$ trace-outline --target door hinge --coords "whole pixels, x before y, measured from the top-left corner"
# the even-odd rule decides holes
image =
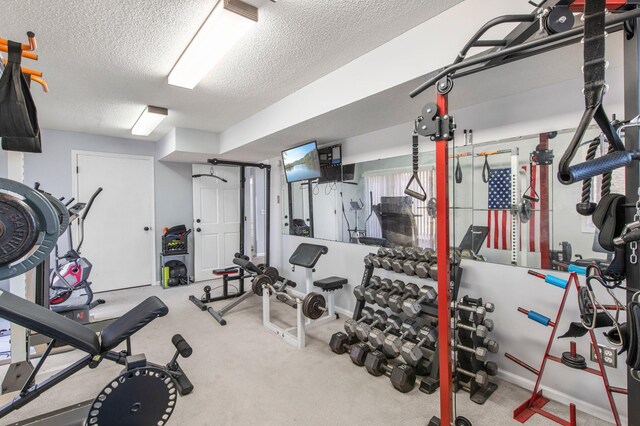
[[[79,174],[79,166],[76,166],[76,173]]]

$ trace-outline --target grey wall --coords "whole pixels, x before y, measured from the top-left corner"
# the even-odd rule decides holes
[[[25,154],[24,166],[25,170],[25,183],[30,186],[37,182],[41,183],[43,189],[57,196],[71,197],[72,193],[72,150],[155,156],[156,146],[155,142],[137,141],[88,134],[48,130],[42,130],[43,152],[40,154]],[[157,253],[160,253],[161,235],[162,228],[184,223],[189,227],[193,220],[192,205],[191,165],[182,163],[168,163],[155,161],[155,191],[156,239]],[[114,205],[114,210],[122,207]]]

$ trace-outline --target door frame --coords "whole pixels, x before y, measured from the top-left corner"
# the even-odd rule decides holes
[[[153,238],[151,238],[151,271],[150,282],[152,286],[161,284],[157,278],[156,239],[157,237],[155,233],[156,223],[155,176],[155,170],[154,157],[145,155],[137,155],[81,150],[73,150],[72,148],[71,153],[72,159],[71,163],[72,167],[72,196],[77,199],[78,195],[78,155],[87,155],[99,157],[108,157],[125,158],[142,160],[146,160],[150,161],[151,167],[151,175],[150,177],[151,183],[152,213],[150,226],[153,233]],[[77,229],[75,233],[76,239],[78,235]]]

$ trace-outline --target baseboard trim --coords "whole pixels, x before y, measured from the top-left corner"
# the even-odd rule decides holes
[[[545,396],[552,400],[567,406],[566,415],[562,416],[568,419],[568,404],[574,403],[577,409],[583,412],[608,422],[614,423],[613,417],[610,410],[575,398],[562,392],[556,390],[542,385],[541,387]],[[506,371],[500,370],[497,376],[501,379],[514,384],[530,391],[535,386],[535,382],[531,380]],[[623,424],[628,424],[628,418],[620,414],[620,419]],[[603,393],[604,395],[604,389],[601,389]]]

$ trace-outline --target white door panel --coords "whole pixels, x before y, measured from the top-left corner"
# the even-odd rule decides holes
[[[73,162],[77,165],[75,196],[78,201],[86,202],[98,187],[102,187],[103,191],[96,199],[88,215],[84,226],[85,236],[81,252],[93,265],[90,278],[94,292],[105,291],[153,284],[154,265],[154,236],[153,159],[149,157],[126,156],[114,154],[75,152]],[[79,235],[75,226],[75,237]]]
[[[212,270],[233,265],[232,261],[235,253],[239,250],[240,222],[240,179],[238,167],[231,167],[200,165],[193,165],[193,174],[208,174],[212,171],[216,175],[227,180],[226,183],[218,179],[206,176],[193,179],[194,209],[194,252],[195,280],[200,281],[212,278]]]

